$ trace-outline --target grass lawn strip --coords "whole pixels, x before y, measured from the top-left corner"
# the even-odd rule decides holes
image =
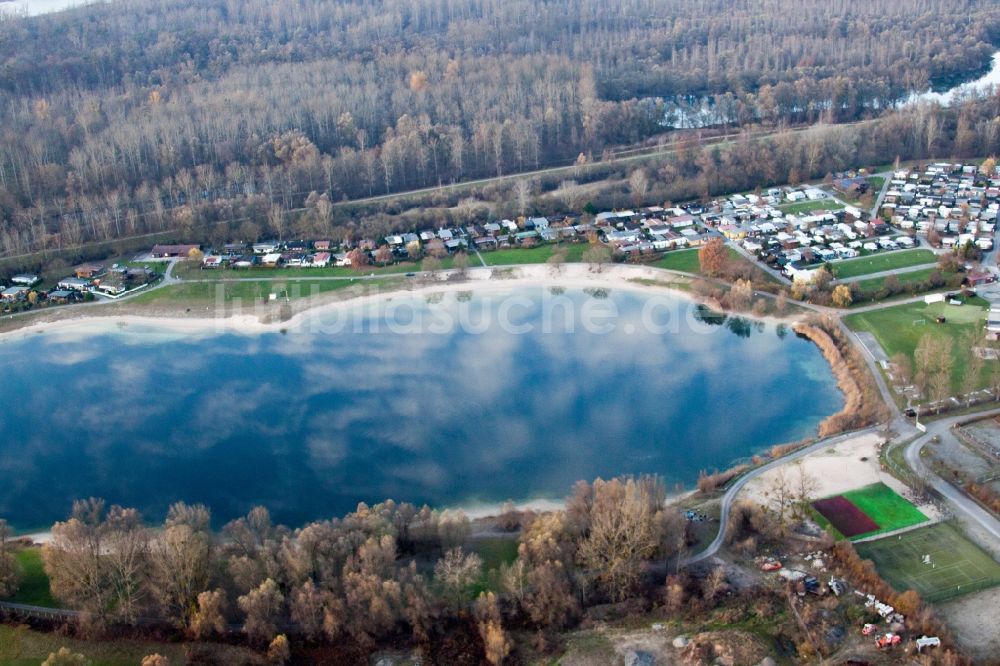
[[[878,540],[857,544],[856,548],[861,556],[874,562],[879,573],[898,591],[914,589],[928,602],[941,602],[1000,584],[1000,565],[976,545],[967,539],[951,524],[939,523],[934,525]],[[929,556],[929,564],[924,562],[924,555]]]
[[[834,276],[838,278],[847,278],[926,264],[934,264],[938,257],[929,249],[915,249],[876,254],[863,258],[834,262],[830,265]]]
[[[928,281],[930,277],[937,269],[933,267],[900,273],[895,276],[899,284],[904,287],[910,285]],[[858,281],[854,283],[862,292],[874,292],[879,290],[885,286],[887,276]]]

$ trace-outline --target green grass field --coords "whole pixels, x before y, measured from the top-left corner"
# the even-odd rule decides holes
[[[876,483],[857,490],[847,492],[843,495],[877,523],[881,529],[861,536],[870,536],[899,529],[926,522],[928,518],[914,506],[883,483]]]
[[[26,548],[16,552],[16,558],[21,566],[23,573],[23,578],[16,595],[8,600],[17,603],[56,608],[60,607],[51,594],[48,577],[45,573],[41,557],[41,550],[37,548]]]
[[[696,274],[700,274],[700,262],[697,248],[677,250],[667,252],[661,259],[650,263],[647,265],[659,268]],[[731,247],[726,247],[731,261],[747,262],[744,257]]]
[[[844,205],[831,199],[826,199],[818,201],[807,201],[780,205],[779,209],[786,214],[808,213],[814,211],[831,211],[844,209]]]
[[[901,286],[906,286],[922,282],[928,280],[930,276],[937,268],[926,268],[913,271],[903,272],[895,276]],[[888,278],[884,276],[880,277],[857,281],[855,284],[864,292],[875,292],[882,288]]]
[[[961,348],[961,339],[971,332],[979,332],[986,315],[986,310],[975,301],[969,301],[963,306],[954,306],[942,302],[929,305],[919,302],[887,307],[846,316],[844,320],[852,330],[871,332],[889,357],[902,352],[912,358],[921,338],[927,334],[953,340],[953,362],[952,383],[955,391],[960,390],[968,360],[968,353]],[[947,321],[943,324],[935,323],[938,316],[944,316]],[[981,387],[986,387],[986,368],[984,368]]]
[[[856,545],[857,552],[864,558],[872,560],[880,574],[898,591],[914,589],[927,601],[940,602],[1000,584],[1000,565],[981,549],[967,539],[952,525],[944,522],[902,534]],[[923,555],[929,555],[931,564],[923,563]]]
[[[557,250],[562,249],[566,254],[566,262],[581,262],[583,253],[590,247],[587,243],[568,243],[563,245],[547,244],[525,249],[520,248],[499,249],[480,253],[484,262],[489,266],[545,263]],[[470,258],[470,266],[476,266],[480,265],[477,257],[473,254]]]
[[[477,554],[482,560],[482,571],[478,580],[472,586],[472,598],[476,597],[483,591],[497,591],[501,589],[499,578],[499,573],[501,565],[513,563],[517,559],[518,549],[518,541],[515,535],[507,537],[500,536],[494,537],[477,538],[470,541],[467,547],[468,551]]]
[[[696,274],[700,272],[700,263],[698,253],[698,249],[687,249],[683,250],[678,250],[666,253],[664,257],[649,265],[665,269],[686,272]]]
[[[377,289],[394,283],[402,278],[385,278],[352,281],[348,280],[299,280],[277,279],[272,280],[264,279],[236,282],[193,282],[171,285],[139,294],[131,299],[129,303],[141,305],[171,303],[193,303],[198,306],[213,302],[217,299],[217,291],[221,288],[224,302],[240,298],[244,303],[261,302],[271,293],[282,295],[287,292],[290,298],[298,298],[356,287],[362,287],[366,289]]]
[[[32,630],[25,625],[18,626],[0,625],[0,664],[7,666],[37,666],[62,647],[67,647],[75,653],[82,654],[92,666],[137,666],[145,655],[160,654],[168,658],[171,664],[181,664],[188,663],[185,653],[185,645],[173,643],[126,639],[84,641],[55,633]],[[252,652],[246,648],[217,644],[206,644],[204,648],[206,659],[203,663],[257,663]]]
[[[876,523],[879,529],[853,536],[851,540],[866,538],[926,522],[928,518],[914,506],[883,483],[878,483],[841,494]],[[822,515],[810,505],[807,510],[815,521],[837,539],[847,538]]]
[[[923,249],[916,249],[877,254],[861,258],[835,262],[831,264],[833,275],[838,278],[846,278],[882,272],[901,268],[935,263],[937,259],[935,254],[931,250]]]

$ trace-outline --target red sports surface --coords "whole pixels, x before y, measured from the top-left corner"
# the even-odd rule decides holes
[[[842,534],[848,538],[877,530],[881,527],[849,500],[842,496],[838,496],[813,502],[812,506],[822,515]]]

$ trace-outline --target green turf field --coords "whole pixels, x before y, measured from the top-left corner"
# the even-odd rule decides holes
[[[850,260],[834,262],[830,265],[834,277],[845,278],[871,274],[901,268],[927,264],[935,264],[936,256],[931,250],[923,249],[916,249],[888,252]]]
[[[864,558],[872,560],[880,574],[898,591],[914,589],[927,601],[940,602],[1000,584],[1000,565],[948,523],[940,523],[902,534],[856,545],[857,552]],[[929,555],[930,565],[923,562],[923,555]]]
[[[876,483],[857,490],[847,492],[842,495],[860,509],[880,526],[879,530],[858,536],[865,537],[880,533],[892,531],[924,522],[929,520],[922,512],[883,483]]]

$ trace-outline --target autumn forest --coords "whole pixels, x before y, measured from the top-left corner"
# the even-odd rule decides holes
[[[626,0],[609,5],[595,0],[305,0],[277,3],[229,0],[120,0],[55,14],[0,20],[0,252],[7,256],[171,229],[189,236],[216,222],[222,237],[243,225],[242,236],[266,233],[272,208],[309,211],[297,221],[301,234],[338,236],[357,216],[336,213],[333,203],[554,165],[598,162],[607,150],[672,137],[664,107],[675,102],[709,104],[726,127],[778,127],[822,121],[833,125],[879,116],[912,93],[983,70],[1000,39],[1000,7],[986,0],[876,0],[866,3],[777,0]],[[676,188],[677,197],[715,189],[703,167],[668,168],[656,193],[669,194],[676,183],[701,178],[701,184]],[[773,179],[784,180],[793,165],[804,176],[838,166],[832,144],[806,166],[777,162]],[[922,119],[933,124],[931,141],[920,127],[922,154],[938,140],[951,150],[958,117]],[[893,159],[891,147],[876,157]]]

